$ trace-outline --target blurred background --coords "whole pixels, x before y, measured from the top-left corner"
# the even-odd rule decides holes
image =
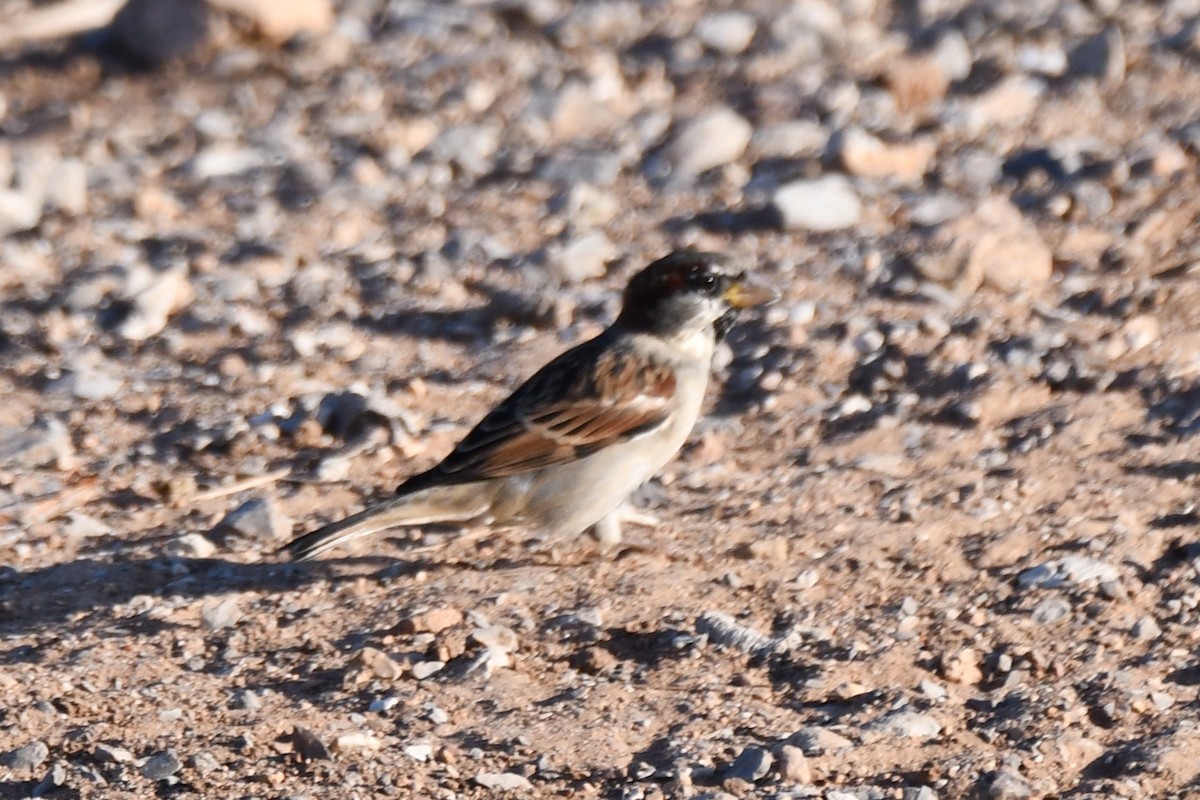
[[[62,792],[96,779],[136,794],[171,786],[210,791],[253,774],[282,791],[308,787],[291,758],[316,759],[327,779],[431,797],[509,788],[634,798],[675,790],[793,786],[865,797],[1183,796],[1196,788],[1196,660],[1195,431],[1200,428],[1197,153],[1200,149],[1200,3],[1196,0],[858,0],[421,2],[417,0],[0,0],[0,630],[16,677],[0,685],[20,714],[0,714],[0,745],[20,791]],[[345,512],[442,456],[476,416],[543,362],[611,321],[624,279],[648,261],[683,245],[721,251],[780,286],[785,300],[739,327],[719,356],[710,414],[680,460],[638,498],[666,522],[648,535],[666,552],[595,567],[526,557],[586,543],[483,543],[440,565],[352,558],[343,572],[298,572],[259,562],[293,533]],[[520,668],[488,691],[521,714],[495,717],[474,707],[478,686],[452,669],[482,646],[464,633],[486,617],[521,633]],[[460,613],[449,644],[415,623],[398,634],[390,626],[431,605]],[[703,614],[716,610],[777,638],[742,651]],[[364,647],[395,656],[396,687],[363,665]],[[410,678],[410,660],[453,665],[431,683]],[[120,722],[130,696],[150,722]],[[95,755],[100,740],[130,755]]]

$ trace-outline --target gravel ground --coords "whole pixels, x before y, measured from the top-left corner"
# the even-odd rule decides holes
[[[1199,3],[1097,0],[639,2],[344,0],[332,32],[274,47],[220,15],[200,51],[151,71],[130,66],[96,39],[0,53],[0,649],[0,795],[16,797],[460,797],[1085,798],[1184,798],[1200,794],[1200,565],[1194,436],[1200,428]],[[661,521],[612,558],[589,542],[528,531],[473,541],[433,530],[363,544],[315,565],[277,564],[270,553],[291,535],[353,510],[439,458],[483,411],[550,356],[602,328],[632,270],[679,245],[724,251],[781,286],[784,302],[739,327],[719,357],[710,413],[676,462],[638,498]]]

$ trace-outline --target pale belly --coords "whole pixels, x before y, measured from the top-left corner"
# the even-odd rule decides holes
[[[661,470],[676,454],[691,432],[701,410],[703,391],[695,391],[693,402],[682,408],[669,424],[634,440],[607,448],[578,461],[510,478],[493,505],[494,521],[500,524],[527,525],[558,534],[580,533],[598,522],[622,504],[631,493]],[[694,378],[707,383],[707,374]]]

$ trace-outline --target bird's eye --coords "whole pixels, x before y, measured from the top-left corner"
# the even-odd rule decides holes
[[[718,279],[715,275],[705,272],[692,274],[689,282],[693,288],[707,293],[712,294],[716,292],[718,285]]]

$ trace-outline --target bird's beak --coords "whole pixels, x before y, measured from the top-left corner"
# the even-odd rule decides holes
[[[779,299],[780,294],[774,287],[764,282],[752,278],[743,273],[736,277],[723,294],[724,300],[733,308],[742,309],[769,304]]]

